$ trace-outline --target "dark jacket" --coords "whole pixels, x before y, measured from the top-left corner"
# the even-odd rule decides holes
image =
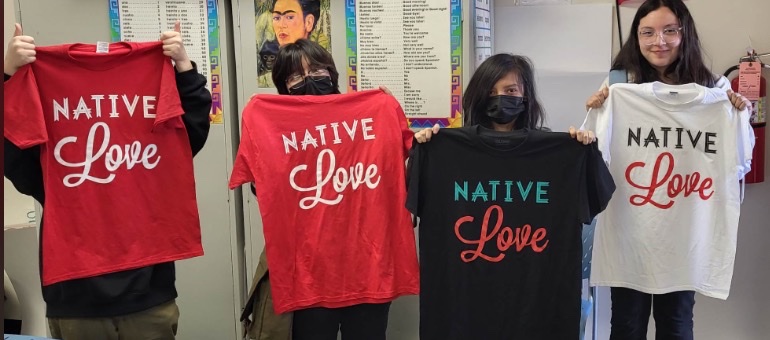
[[[106,317],[130,314],[151,308],[175,299],[177,295],[175,287],[175,269],[173,261],[160,264],[88,278],[70,280],[42,287],[43,297],[47,304],[47,316],[65,318]],[[210,126],[209,115],[212,103],[211,94],[206,88],[206,78],[198,73],[194,64],[194,69],[176,74],[176,81],[182,105],[185,113],[182,117],[187,130],[193,155],[197,154],[203,147],[207,139]],[[31,196],[44,206],[45,196],[39,146],[22,150],[4,138],[4,176],[9,179],[20,193]],[[45,212],[41,221],[40,245],[42,243]],[[42,274],[42,262],[43,252],[40,248],[40,269]],[[6,74],[5,81],[11,78]]]
[[[291,340],[291,336],[293,313],[275,314],[274,309],[269,279],[269,273],[267,263],[265,250],[263,249],[253,280],[248,299],[241,316],[241,320],[245,334],[243,339],[268,340]]]

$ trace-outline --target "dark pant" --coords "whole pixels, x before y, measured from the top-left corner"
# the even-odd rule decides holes
[[[647,294],[635,290],[623,288],[611,288],[612,311],[610,340],[646,340],[648,324],[651,309],[655,320],[656,340],[693,340],[693,310],[695,302],[694,297],[695,293],[691,291],[683,291],[664,294]]]
[[[295,311],[293,316],[292,335],[293,340],[336,340],[338,332],[342,332],[342,340],[385,340],[390,304],[390,302],[382,304],[363,304],[340,308],[312,308]]]

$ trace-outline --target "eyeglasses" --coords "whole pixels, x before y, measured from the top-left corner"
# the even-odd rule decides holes
[[[646,45],[653,45],[659,42],[659,38],[662,39],[665,44],[671,44],[679,41],[682,27],[668,27],[670,28],[665,28],[661,31],[657,32],[651,29],[644,29],[639,31],[640,41]]]
[[[329,77],[331,75],[327,69],[320,68],[322,69],[316,69],[311,71],[305,75],[295,74],[291,76],[286,80],[286,84],[288,88],[292,88],[299,87],[303,84],[306,76],[310,77],[314,80],[321,80],[317,78]]]

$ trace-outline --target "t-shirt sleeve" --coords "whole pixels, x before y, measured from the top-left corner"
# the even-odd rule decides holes
[[[169,58],[162,56],[163,64],[156,110],[156,116],[154,126],[155,127],[165,123],[167,127],[184,128],[184,123],[181,117],[184,113],[176,83],[176,76],[174,68]]]
[[[421,188],[421,176],[422,178],[421,170],[423,159],[422,155],[424,146],[414,141],[410,153],[411,155],[407,164],[407,196],[406,207],[414,216],[420,216],[422,208],[422,198],[423,194]]]
[[[750,112],[746,109],[738,111],[735,107],[731,109],[737,111],[738,117],[737,149],[736,158],[738,180],[743,179],[746,174],[751,170],[752,155],[756,140],[753,129],[750,124]]]
[[[579,200],[580,204],[580,210],[579,217],[581,223],[590,224],[593,218],[604,210],[607,206],[616,188],[614,181],[607,166],[604,161],[596,143],[585,146],[586,155],[582,173],[583,175],[580,179],[581,187]]]
[[[589,130],[594,132],[598,143],[598,148],[602,155],[604,160],[609,165],[611,161],[610,145],[612,137],[612,100],[613,90],[610,88],[610,94],[605,103],[601,108],[595,109],[593,108],[589,110],[580,129],[583,130]]]
[[[43,109],[38,87],[32,66],[28,64],[20,68],[9,80],[4,83],[4,137],[18,147],[24,149],[47,142],[48,138]]]
[[[609,87],[609,77],[605,77],[605,78],[602,83],[600,87],[599,86],[599,90],[600,90],[605,87]]]
[[[231,175],[229,184],[229,188],[233,189],[245,183],[253,183],[255,180],[252,167],[256,156],[254,152],[250,132],[247,124],[244,121],[242,128],[242,134],[241,139]]]
[[[719,77],[716,82],[715,87],[726,91],[728,90],[732,90],[731,83],[727,78],[723,76],[719,76]]]

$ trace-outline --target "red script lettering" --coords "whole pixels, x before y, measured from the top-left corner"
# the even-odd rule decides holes
[[[694,172],[683,176],[679,174],[673,174],[675,163],[673,155],[667,151],[658,156],[654,165],[652,176],[648,185],[638,183],[633,180],[631,175],[634,169],[639,168],[644,168],[647,164],[643,162],[634,162],[628,166],[625,175],[627,182],[632,186],[639,189],[646,190],[646,194],[642,195],[636,194],[630,197],[630,203],[636,206],[641,206],[649,203],[656,207],[663,209],[669,209],[674,203],[673,199],[683,193],[685,198],[697,191],[699,196],[703,200],[707,200],[715,193],[712,189],[713,179],[708,177],[702,180],[699,172]],[[653,197],[656,190],[667,185],[667,196],[672,199],[665,203],[655,201]],[[662,169],[665,160],[666,166]]]
[[[455,233],[457,238],[465,244],[476,245],[476,249],[462,251],[460,255],[461,259],[466,263],[474,261],[479,257],[491,262],[500,262],[505,256],[504,252],[514,245],[517,252],[521,252],[524,248],[528,246],[537,253],[542,252],[547,246],[549,242],[547,239],[543,244],[538,244],[545,239],[547,235],[545,228],[539,228],[532,234],[532,228],[529,224],[515,228],[515,232],[511,227],[506,226],[502,226],[503,212],[500,206],[496,205],[492,205],[486,211],[481,227],[480,238],[477,240],[470,240],[461,236],[460,229],[464,223],[474,221],[474,216],[465,216],[458,219],[455,225]],[[497,247],[500,252],[497,256],[492,257],[483,253],[484,245],[496,236],[497,238]],[[493,212],[497,213],[494,227],[489,231],[490,218]]]

